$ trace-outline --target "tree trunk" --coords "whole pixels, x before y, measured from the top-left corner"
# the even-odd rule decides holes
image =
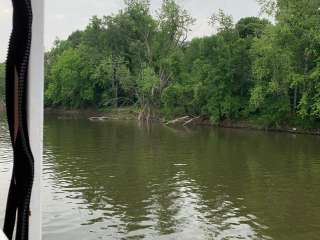
[[[297,97],[298,89],[297,85],[295,85],[294,92],[294,97],[293,106],[293,110],[294,116],[296,114],[297,106]]]
[[[115,100],[114,105],[115,108],[118,108],[118,91],[117,74],[117,65],[115,57],[115,55],[112,51],[112,66],[113,70],[112,85],[114,96],[113,96]]]

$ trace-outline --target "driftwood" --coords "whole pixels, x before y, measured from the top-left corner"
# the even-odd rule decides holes
[[[187,121],[182,125],[185,126],[200,118],[200,116],[196,116],[198,117],[195,117]]]
[[[176,124],[180,123],[184,123],[189,120],[190,120],[190,117],[188,116],[183,116],[185,117],[180,117],[178,118],[167,122],[166,125]]]
[[[184,117],[180,117],[169,121],[164,124],[168,125],[181,124],[182,126],[186,126],[190,124],[196,120],[200,118],[200,116],[195,117],[187,116],[182,116]]]
[[[103,116],[101,117],[93,117],[87,118],[91,121],[105,121],[111,119],[118,119],[116,118],[109,117]]]

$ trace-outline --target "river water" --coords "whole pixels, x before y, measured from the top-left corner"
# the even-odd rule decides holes
[[[320,137],[314,136],[259,132],[243,130],[215,129],[205,127],[189,128],[171,128],[157,124],[147,127],[133,121],[119,121],[91,122],[85,119],[62,119],[52,116],[46,118],[44,132],[43,219],[43,240],[58,240],[83,239],[87,240],[106,239],[157,239],[161,240],[250,239],[320,239]],[[0,122],[0,221],[2,221],[6,192],[11,170],[11,153],[7,128],[2,118]]]

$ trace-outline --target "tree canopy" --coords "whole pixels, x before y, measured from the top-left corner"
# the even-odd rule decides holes
[[[45,105],[52,107],[81,108],[101,108],[134,105],[139,107],[143,117],[149,117],[156,113],[172,116],[187,114],[208,117],[214,124],[226,120],[247,120],[258,121],[268,125],[292,124],[307,127],[316,127],[320,119],[320,13],[318,0],[259,0],[262,12],[272,15],[275,19],[274,23],[258,17],[245,17],[234,23],[232,17],[220,11],[211,17],[212,27],[218,30],[212,36],[190,39],[189,34],[195,19],[174,0],[164,0],[155,17],[151,14],[149,0],[125,0],[126,7],[115,14],[100,18],[93,16],[85,30],[72,33],[67,40],[58,40],[50,51],[46,53],[46,74]]]

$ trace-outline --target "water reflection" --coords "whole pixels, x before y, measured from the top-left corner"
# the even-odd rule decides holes
[[[55,117],[47,117],[45,127],[45,153],[43,191],[44,229],[44,239],[164,239],[309,239],[317,239],[320,234],[320,174],[319,137],[310,136],[231,130],[221,130],[206,128],[174,129],[158,125],[142,126],[135,122],[125,121],[92,122],[85,120],[59,120]],[[2,180],[9,178],[10,160],[11,154],[8,135],[5,125],[1,125],[1,139],[0,184],[1,192],[6,186]]]
[[[11,173],[10,173],[12,166],[12,152],[10,142],[10,138],[6,122],[5,121],[4,116],[0,114],[0,226],[2,226],[3,225],[3,221],[5,209],[6,201],[6,194],[8,191],[10,181]]]
[[[201,128],[185,131],[181,129],[169,129],[156,124],[147,129],[133,122],[116,122],[94,123],[84,120],[58,120],[48,119],[46,125],[46,160],[48,185],[55,200],[45,209],[52,209],[46,215],[48,219],[45,225],[46,239],[68,239],[72,236],[82,239],[98,239],[143,239],[277,239],[287,235],[292,239],[297,239],[309,229],[309,236],[316,236],[320,230],[315,224],[320,221],[319,205],[316,200],[319,195],[320,168],[316,145],[320,138],[309,136],[299,136],[230,130],[212,130]]]

